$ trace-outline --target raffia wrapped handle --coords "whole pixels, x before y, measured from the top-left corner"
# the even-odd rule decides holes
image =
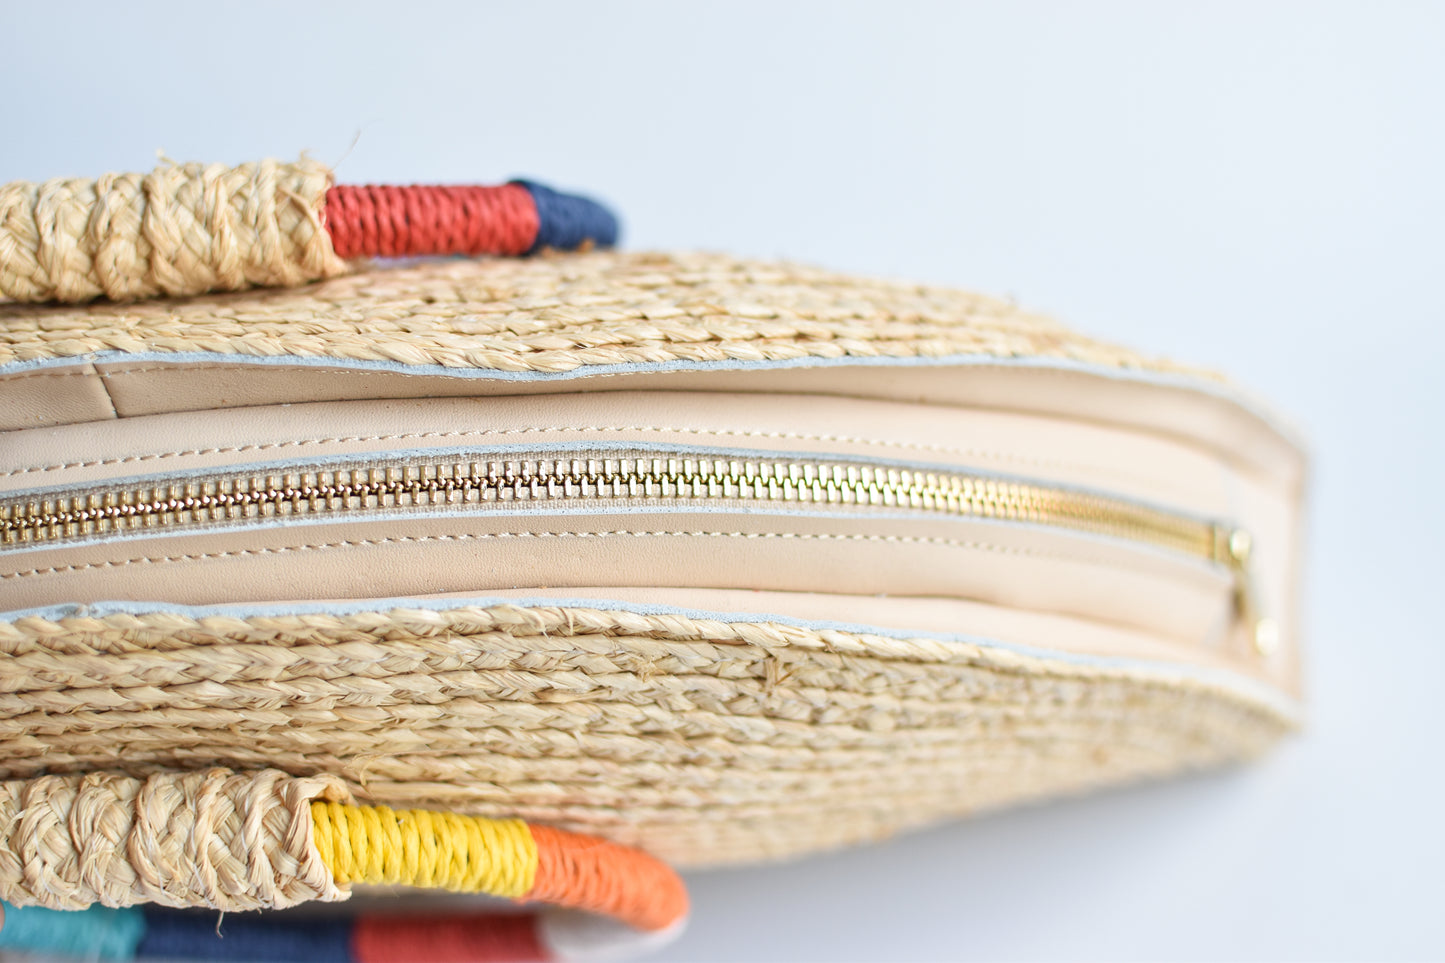
[[[335,186],[329,168],[305,158],[293,164],[269,160],[236,166],[166,163],[147,174],[108,174],[95,180],[66,178],[0,185],[0,298],[24,302],[81,302],[103,297],[115,301],[303,284],[349,272],[358,258],[436,255],[522,255],[545,249],[570,250],[615,244],[619,226],[610,211],[588,198],[561,193],[527,180],[495,186]]]
[[[65,910],[154,904],[235,911],[285,907],[312,900],[345,900],[353,883],[406,885],[488,894],[606,915],[644,933],[676,930],[687,913],[687,894],[671,868],[642,852],[602,840],[524,822],[353,804],[343,783],[331,777],[295,778],[274,770],[246,773],[214,769],[204,772],[159,774],[141,779],[120,775],[50,776],[0,783],[0,898],[11,904]],[[373,948],[371,963],[410,957],[406,947],[439,935],[496,942],[496,927],[466,918],[435,922],[419,931],[416,919],[363,925],[360,938]],[[128,934],[133,955],[149,923],[166,933],[192,925],[167,917],[134,916],[106,922],[102,931]],[[34,925],[49,936],[19,946],[53,952],[64,947],[67,913]],[[0,934],[0,948],[17,946],[14,920]],[[512,948],[520,936],[508,929]]]
[[[143,779],[105,773],[0,782],[0,898],[10,903],[76,911],[97,903],[111,907],[150,903],[173,907],[204,906],[230,911],[285,907],[308,901],[345,899],[346,895],[313,844],[312,799],[347,799],[343,784],[331,777],[297,779],[273,770],[242,774],[216,768],[205,772],[162,774]]]

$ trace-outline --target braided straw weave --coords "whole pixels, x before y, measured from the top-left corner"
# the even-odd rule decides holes
[[[15,182],[0,186],[0,296],[19,301],[83,301],[100,296],[120,301],[160,296],[188,296],[211,290],[237,290],[253,286],[297,285],[345,271],[319,218],[331,174],[322,164],[305,160],[290,165],[270,160],[236,166],[166,163],[149,174],[110,174],[97,179],[54,179],[41,183]]]
[[[0,305],[0,364],[80,356],[98,352],[206,352],[230,356],[322,358],[507,371],[562,372],[589,365],[668,362],[785,361],[808,359],[939,357],[958,354],[1064,359],[1111,367],[1197,372],[1089,339],[1048,319],[987,296],[957,290],[854,277],[819,269],[717,255],[596,252],[531,258],[444,262],[352,275],[309,287],[172,301],[56,306]]]
[[[365,801],[541,822],[633,844],[679,864],[718,864],[794,854],[866,839],[979,808],[1252,756],[1291,725],[1262,698],[1162,671],[1078,665],[955,642],[585,608],[495,606],[245,618],[165,612],[47,619],[31,616],[0,624],[0,777],[20,779],[51,773],[111,770],[137,775],[215,765],[345,777]],[[95,886],[70,869],[68,886]]]
[[[211,767],[288,772],[322,796],[346,786],[363,802],[532,822],[604,837],[684,865],[746,862],[843,845],[973,810],[1254,756],[1286,731],[1292,720],[1263,693],[1163,668],[1069,662],[962,642],[574,606],[463,605],[447,610],[387,608],[352,614],[242,615],[175,610],[0,621],[0,780],[0,809],[16,859],[0,856],[0,888],[53,907],[141,900],[236,909],[338,895],[318,863],[299,800],[264,781],[232,782]],[[431,263],[342,276],[300,287],[159,301],[136,298],[322,279],[345,272],[321,223],[328,173],[316,164],[164,168],[149,176],[11,186],[0,195],[0,264],[0,293],[14,301],[112,299],[81,305],[0,303],[0,365],[148,357],[308,359],[544,374],[623,364],[972,356],[1053,359],[1113,368],[1187,370],[1091,340],[1006,303],[970,293],[721,256],[612,253]],[[157,865],[200,865],[198,874],[162,873]]]
[[[274,770],[248,776],[215,769],[137,779],[106,772],[79,776],[44,776],[26,781],[0,782],[0,825],[7,835],[0,847],[0,890],[12,901],[58,909],[82,909],[95,902],[115,907],[147,902],[179,907],[201,905],[236,911],[344,898],[312,844],[311,798],[345,798],[339,781],[331,778],[292,779]]]

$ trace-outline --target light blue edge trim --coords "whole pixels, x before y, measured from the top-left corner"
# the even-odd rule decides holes
[[[1108,380],[1140,383],[1200,393],[1233,405],[1252,415],[1301,451],[1308,447],[1302,433],[1293,423],[1237,387],[1182,374],[1088,364],[1070,359],[1005,357],[977,354],[960,354],[931,357],[877,357],[857,356],[751,361],[747,360],[640,362],[581,366],[567,371],[543,372],[407,364],[402,362],[303,356],[258,356],[213,352],[136,352],[105,351],[73,356],[0,364],[0,377],[32,370],[92,363],[151,362],[357,369],[414,376],[529,382],[560,381],[641,373],[661,373],[691,371],[735,371],[839,367],[988,367],[1057,370],[1086,374]]]
[[[1094,656],[1030,646],[967,634],[894,629],[861,623],[804,619],[763,612],[722,612],[666,605],[637,603],[600,597],[548,596],[503,597],[483,596],[436,599],[402,597],[364,600],[194,606],[142,601],[108,601],[85,604],[69,603],[0,613],[0,621],[12,622],[30,616],[52,621],[78,617],[101,618],[115,614],[139,615],[158,612],[183,615],[196,619],[218,616],[241,618],[325,614],[343,616],[366,612],[405,610],[442,611],[507,605],[521,608],[564,607],[623,611],[640,615],[675,615],[694,619],[730,622],[772,622],[812,631],[838,631],[900,639],[922,638],[1006,651],[1017,655],[1089,667],[1137,670],[1209,684],[1246,696],[1290,720],[1299,719],[1301,705],[1276,688],[1229,671],[1145,659],[1111,656]]]

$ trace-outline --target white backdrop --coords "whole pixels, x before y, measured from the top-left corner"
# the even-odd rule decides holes
[[[792,865],[694,875],[694,926],[662,959],[1133,958],[1413,958],[1445,956],[1441,761],[1445,635],[1439,619],[1445,522],[1441,444],[1445,302],[1445,5],[1386,3],[713,4],[75,4],[0,7],[0,83],[8,91],[0,131],[0,180],[148,169],[156,155],[231,162],[310,151],[350,181],[494,181],[520,173],[605,196],[625,214],[628,246],[725,249],[1007,293],[1102,337],[1226,369],[1303,424],[1318,456],[1309,607],[1313,723],[1304,735],[1255,766],[985,818]]]

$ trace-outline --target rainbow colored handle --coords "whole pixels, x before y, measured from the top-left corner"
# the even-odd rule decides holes
[[[238,963],[552,963],[636,954],[664,945],[678,933],[680,926],[645,934],[622,926],[598,926],[598,920],[558,911],[503,913],[368,913],[329,917],[296,917],[287,911],[219,916],[215,911],[171,910],[149,907],[110,908],[95,906],[81,912],[5,905],[6,924],[0,932],[0,949],[61,959],[129,963],[150,960],[232,961]]]
[[[330,169],[306,158],[290,164],[270,160],[236,166],[165,163],[148,174],[110,174],[94,180],[70,178],[0,184],[0,302],[80,302],[102,297],[117,301],[302,284],[354,271],[358,259],[447,255],[527,255],[547,249],[570,251],[616,244],[618,220],[606,207],[589,198],[559,192],[532,181],[518,180],[499,186],[335,186]]]
[[[228,914],[219,928],[214,912],[164,910],[153,906],[103,907],[71,911],[7,905],[0,948],[54,956],[101,960],[189,959],[310,963],[499,963],[503,961],[564,961],[596,950],[598,940],[635,950],[672,938],[682,927],[689,906],[684,884],[670,867],[643,852],[600,839],[521,821],[315,800],[309,804],[313,846],[337,884],[386,884],[486,894],[561,908],[532,913],[492,914],[361,913],[353,917],[297,918]],[[611,928],[576,911],[612,918]]]

